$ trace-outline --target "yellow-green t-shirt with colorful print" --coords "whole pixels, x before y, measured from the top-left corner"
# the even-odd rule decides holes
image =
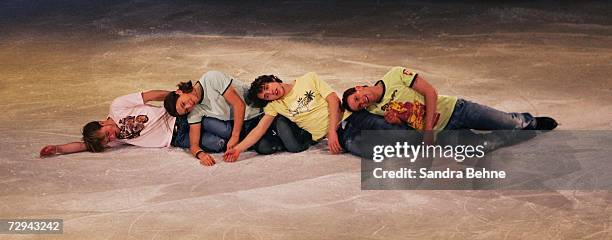
[[[379,115],[384,115],[386,111],[396,111],[401,120],[413,128],[419,130],[423,130],[425,126],[425,103],[424,96],[412,89],[412,85],[417,74],[403,67],[394,67],[383,77],[382,81],[384,88],[384,92],[381,101],[367,108],[369,112]],[[445,128],[452,114],[458,97],[439,95],[437,100],[436,113],[434,116],[434,126],[433,130],[441,130]]]
[[[316,74],[311,72],[297,78],[291,91],[281,98],[270,102],[264,108],[264,114],[272,116],[283,115],[303,129],[311,133],[313,141],[318,141],[327,134],[329,117],[328,106],[326,99],[328,95],[334,92],[332,88],[325,82],[319,79]]]

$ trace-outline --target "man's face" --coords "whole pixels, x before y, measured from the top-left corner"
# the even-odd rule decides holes
[[[179,115],[184,115],[190,113],[193,109],[197,103],[197,97],[193,94],[184,93],[179,90],[177,93],[179,96],[176,103],[176,110]]]
[[[347,98],[348,106],[352,109],[350,110],[356,111],[367,108],[375,103],[374,95],[373,95],[372,91],[370,91],[368,87],[359,86],[355,86],[356,92],[351,95]]]
[[[98,130],[97,134],[102,140],[102,144],[105,145],[117,139],[117,134],[118,134],[120,130],[116,124],[110,123],[101,122],[100,123],[103,127]]]
[[[263,100],[270,101],[276,100],[284,96],[285,94],[284,88],[282,87],[281,83],[275,82],[268,82],[263,85],[262,88],[257,95],[258,98]]]

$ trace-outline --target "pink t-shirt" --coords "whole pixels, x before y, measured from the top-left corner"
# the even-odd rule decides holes
[[[111,104],[109,111],[109,117],[114,120],[120,128],[120,132],[117,136],[117,141],[123,143],[143,147],[169,147],[171,142],[175,121],[176,119],[168,114],[163,107],[152,106],[144,103],[141,92],[127,95],[116,98]],[[111,143],[110,146],[114,146],[119,145],[116,143]]]

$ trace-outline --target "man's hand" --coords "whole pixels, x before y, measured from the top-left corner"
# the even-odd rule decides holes
[[[402,124],[402,122],[397,113],[398,112],[392,111],[385,111],[384,115],[385,121],[386,121],[391,124],[397,125]]]
[[[58,147],[54,145],[48,145],[44,147],[43,147],[40,152],[40,157],[50,157],[58,153],[57,150]]]
[[[233,148],[237,145],[239,141],[239,137],[237,136],[231,136],[227,143],[227,146],[226,151],[227,151]]]
[[[207,166],[212,166],[216,163],[215,162],[213,158],[210,154],[204,152],[200,152],[198,156],[200,163],[201,164]]]
[[[240,150],[236,148],[231,148],[233,149],[228,149],[225,153],[223,157],[225,162],[233,162],[237,160],[238,159],[241,152]]]
[[[334,131],[329,131],[327,136],[328,142],[329,151],[333,154],[337,154],[342,153],[342,147],[340,146],[338,136],[336,132]]]

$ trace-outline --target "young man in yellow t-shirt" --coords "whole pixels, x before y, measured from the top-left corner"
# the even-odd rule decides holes
[[[478,130],[516,130],[520,129],[535,130],[551,130],[557,127],[557,122],[549,117],[534,117],[529,113],[507,113],[482,105],[452,96],[438,95],[436,89],[415,72],[402,67],[394,67],[380,80],[373,86],[358,86],[346,90],[343,95],[342,104],[343,108],[351,112],[363,109],[375,114],[384,116],[386,121],[393,124],[405,124],[415,129],[424,131],[439,130],[473,129]],[[432,135],[425,134],[425,142],[430,144],[433,140]]]
[[[244,140],[225,153],[224,160],[235,161],[241,153],[257,142],[265,133],[268,128],[274,124],[278,135],[288,152],[300,152],[305,150],[314,142],[318,141],[327,136],[329,151],[334,154],[341,153],[342,151],[336,130],[341,118],[340,100],[331,87],[314,73],[307,73],[291,83],[285,83],[273,75],[264,75],[259,77],[252,83],[247,97],[251,105],[258,107],[264,107],[264,116],[253,130],[247,136]]]

